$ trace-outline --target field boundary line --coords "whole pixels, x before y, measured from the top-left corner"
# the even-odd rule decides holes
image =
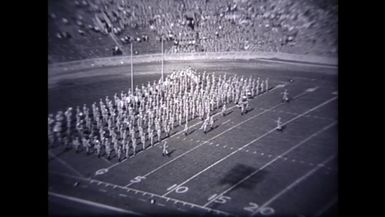
[[[127,191],[132,191],[136,193],[140,193],[143,195],[149,195],[152,197],[156,197],[164,199],[167,201],[173,201],[177,203],[181,203],[181,204],[190,206],[192,209],[192,207],[196,207],[207,211],[225,215],[228,216],[235,216],[232,214],[228,213],[224,211],[219,210],[207,207],[204,207],[200,205],[185,201],[169,197],[166,197],[158,194],[145,191],[129,187],[113,184],[108,182],[102,181],[96,179],[88,178],[81,177],[67,174],[64,174],[56,172],[51,172],[54,174],[61,176],[67,177],[69,178],[81,180],[92,183],[98,183],[98,185],[103,184],[106,186],[110,186],[114,188],[118,188],[123,189]]]
[[[83,199],[66,195],[61,194],[49,191],[48,193],[49,195],[68,200],[88,205],[111,210],[123,213],[136,215],[140,216],[144,216],[143,214],[135,212],[130,210],[119,208],[112,206],[96,202]]]

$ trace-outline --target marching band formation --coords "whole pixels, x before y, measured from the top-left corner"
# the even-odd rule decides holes
[[[173,129],[179,126],[184,127],[183,131],[184,135],[188,135],[189,121],[198,118],[203,121],[201,128],[205,134],[214,127],[214,119],[213,115],[217,110],[225,117],[228,103],[235,103],[241,110],[242,115],[248,111],[248,99],[269,90],[268,79],[263,80],[259,78],[256,79],[252,77],[246,78],[235,75],[227,76],[226,74],[218,75],[214,73],[199,73],[190,67],[179,71],[175,71],[165,78],[165,82],[161,80],[140,88],[136,87],[134,91],[122,92],[114,95],[112,100],[107,96],[98,103],[94,102],[90,109],[84,104],[82,108],[78,106],[75,111],[71,106],[65,112],[59,111],[54,115],[48,114],[48,129],[49,149],[58,145],[64,145],[68,150],[72,147],[78,152],[84,149],[87,154],[95,153],[99,157],[104,155],[110,160],[114,153],[119,161],[134,155],[138,152],[138,145],[142,145],[139,149],[143,150],[169,137]],[[162,155],[168,156],[167,141],[162,146]],[[286,89],[282,100],[288,101],[288,94]],[[280,120],[276,124],[281,128]]]

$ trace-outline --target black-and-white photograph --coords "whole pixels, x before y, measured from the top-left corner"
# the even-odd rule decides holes
[[[308,217],[338,217],[338,174],[338,0],[90,0],[48,0],[48,211],[50,216],[161,216]]]

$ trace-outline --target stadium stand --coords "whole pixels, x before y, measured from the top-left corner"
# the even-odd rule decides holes
[[[48,59],[50,63],[116,55],[114,51],[116,46],[121,50],[121,54],[130,54],[130,43],[134,44],[134,54],[160,53],[160,41],[162,36],[165,40],[164,48],[166,53],[236,51],[257,51],[280,52],[299,54],[310,54],[324,56],[337,56],[337,41],[338,6],[336,0],[317,1],[313,0],[279,0],[275,1],[259,0],[123,0],[116,1],[110,0],[77,0],[73,1],[59,0],[50,0],[48,10],[49,30],[48,34],[49,52]]]

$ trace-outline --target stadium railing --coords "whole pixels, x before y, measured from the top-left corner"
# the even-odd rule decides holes
[[[338,59],[333,57],[328,57],[308,55],[290,54],[286,53],[268,52],[257,52],[236,51],[232,52],[204,52],[186,53],[164,54],[164,61],[175,61],[198,60],[239,60],[262,59],[274,59],[278,60],[302,62],[308,63],[330,65],[337,66]],[[62,73],[69,71],[71,71],[92,68],[97,67],[114,66],[130,64],[130,56],[116,56],[112,57],[97,58],[74,61],[58,63],[49,64],[48,67],[49,72]],[[159,53],[155,54],[136,55],[132,57],[133,64],[140,63],[160,62],[162,58],[162,54]]]

